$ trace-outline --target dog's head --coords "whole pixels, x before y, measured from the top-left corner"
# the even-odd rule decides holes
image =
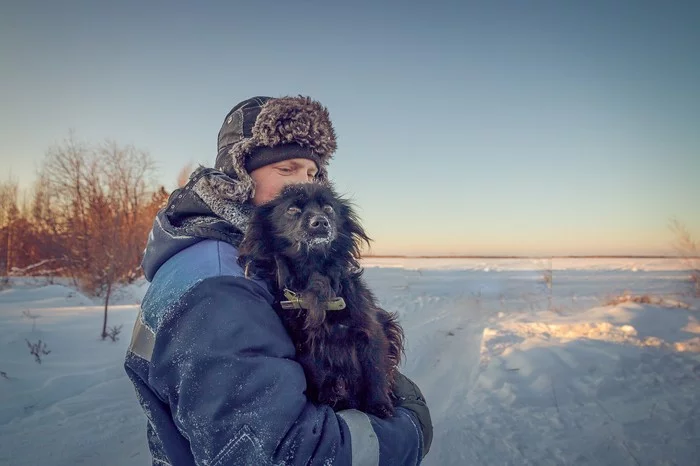
[[[258,258],[262,256],[281,255],[296,262],[319,256],[332,257],[339,261],[351,261],[355,267],[360,256],[362,244],[370,242],[370,238],[366,235],[349,201],[337,195],[330,187],[313,183],[289,185],[274,199],[256,208],[240,250],[242,254]]]
[[[288,256],[296,256],[296,252],[310,253],[326,251],[337,238],[341,220],[338,215],[340,207],[330,190],[323,188],[319,185],[306,183],[286,186],[271,206],[270,219],[273,234],[282,242],[288,243],[292,253]]]

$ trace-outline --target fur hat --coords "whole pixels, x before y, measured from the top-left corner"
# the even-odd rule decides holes
[[[314,161],[318,168],[317,180],[324,184],[328,184],[327,165],[337,147],[335,133],[327,109],[318,102],[304,96],[274,98],[262,96],[257,96],[238,103],[227,115],[218,136],[218,152],[215,164],[216,169],[237,180],[234,195],[235,200],[243,202],[253,197],[255,188],[250,172],[265,165],[294,158],[306,158]]]

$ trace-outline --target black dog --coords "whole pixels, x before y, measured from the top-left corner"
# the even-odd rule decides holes
[[[274,287],[276,295],[275,308],[296,346],[298,360],[304,368],[307,380],[307,396],[314,401],[332,406],[335,410],[355,408],[383,417],[393,415],[392,395],[395,375],[403,350],[404,335],[395,314],[381,309],[362,279],[362,270],[358,262],[361,245],[370,241],[349,203],[335,194],[332,189],[316,184],[299,184],[286,187],[278,197],[256,209],[245,237],[239,247],[239,264],[246,269],[246,275],[264,278]]]

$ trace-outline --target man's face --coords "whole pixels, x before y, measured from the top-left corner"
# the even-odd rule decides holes
[[[261,167],[251,172],[250,175],[255,184],[255,194],[252,199],[252,203],[257,206],[265,203],[275,198],[282,190],[286,185],[313,182],[318,170],[316,164],[311,160],[303,158],[298,158],[281,161]]]

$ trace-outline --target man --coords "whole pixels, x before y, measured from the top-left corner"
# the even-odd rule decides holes
[[[273,299],[265,283],[245,278],[236,261],[239,244],[254,206],[272,200],[286,184],[308,182],[328,183],[326,167],[336,148],[335,134],[327,110],[318,102],[302,97],[271,98],[255,97],[237,104],[226,117],[220,133],[215,169],[199,168],[191,177],[186,186],[173,192],[166,207],[157,214],[142,263],[145,275],[151,283],[141,305],[124,365],[148,420],[147,433],[154,464],[191,465],[361,465],[418,464],[431,446],[432,428],[429,412],[418,387],[400,375],[396,417],[384,420],[352,409],[336,413],[330,407],[311,404],[304,394],[306,383],[302,367],[294,360],[294,346],[273,309]]]

